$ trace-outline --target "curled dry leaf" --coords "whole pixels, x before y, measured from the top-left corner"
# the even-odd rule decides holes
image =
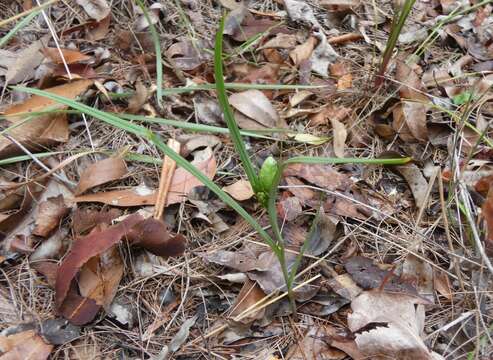
[[[375,290],[364,292],[351,302],[353,312],[348,315],[348,326],[355,336],[355,341],[359,351],[368,357],[374,359],[394,358],[410,360],[414,359],[433,360],[442,359],[439,355],[429,351],[421,337],[424,325],[424,301],[416,297],[397,293],[389,293],[382,291]],[[370,324],[370,330],[366,330]]]
[[[254,194],[253,190],[249,181],[245,180],[240,180],[230,185],[223,187],[223,190],[229,194],[235,199],[241,201],[247,200],[247,199],[251,198]]]
[[[428,188],[428,183],[421,171],[415,164],[407,164],[393,167],[403,176],[410,188],[418,208],[425,206],[426,197]]]
[[[317,43],[318,42],[316,38],[311,35],[306,42],[302,44],[297,46],[291,51],[290,51],[289,55],[295,65],[298,66],[304,61],[309,60]]]
[[[42,51],[46,57],[50,58],[54,64],[65,64],[64,63],[70,64],[82,62],[90,60],[91,58],[90,56],[83,54],[78,50],[66,49],[62,49],[58,50],[57,48],[49,48],[47,47],[42,49]],[[60,55],[60,51],[62,52],[64,58]]]
[[[111,10],[111,9],[105,0],[76,0],[77,4],[83,7],[83,8],[90,17],[98,21],[100,21],[108,16]]]
[[[11,57],[9,57],[9,61],[5,64],[8,69],[5,75],[5,80],[6,84],[15,84],[32,79],[35,73],[35,69],[40,65],[43,59],[39,52],[48,39],[46,36],[41,39],[32,43],[30,46],[16,53]]]
[[[319,42],[317,46],[312,53],[310,58],[311,66],[311,70],[317,73],[323,77],[328,77],[329,73],[328,74],[329,65],[335,63],[339,55],[332,47],[329,43],[324,33],[320,31],[313,35],[318,38]]]
[[[275,37],[267,41],[265,44],[258,48],[258,50],[265,49],[290,49],[294,48],[297,42],[296,36],[291,34],[278,33]]]
[[[193,42],[190,40],[185,40],[180,42],[179,42],[172,45],[167,49],[166,54],[169,58],[173,60],[175,66],[179,69],[187,71],[195,69],[209,59],[210,55],[204,51],[205,47],[203,43],[199,41]]]
[[[73,213],[72,220],[72,228],[77,235],[84,233],[98,225],[103,224],[109,225],[113,219],[115,219],[121,216],[121,211],[117,209],[112,208],[105,211],[104,210],[100,211],[92,209],[78,209]]]
[[[83,193],[89,189],[106,183],[112,181],[120,179],[127,174],[127,169],[125,161],[120,157],[112,157],[95,163],[90,165],[84,170],[80,176],[80,180],[75,192],[78,195]]]
[[[70,251],[58,268],[55,289],[55,303],[60,312],[69,320],[75,324],[87,323],[93,319],[99,308],[93,299],[80,296],[70,289],[75,285],[73,280],[84,264],[94,257],[100,255],[125,238],[133,244],[141,246],[159,256],[176,256],[184,252],[185,239],[182,235],[170,236],[165,223],[152,218],[144,219],[141,215],[136,213],[129,216],[121,222],[102,231],[95,231],[84,237],[76,239]],[[88,309],[83,308],[82,304],[88,304]]]
[[[135,86],[135,91],[134,93],[130,98],[128,102],[128,111],[131,113],[136,113],[141,110],[142,107],[146,102],[149,96],[149,93],[146,87],[139,78]]]
[[[333,140],[334,152],[337,157],[342,158],[344,157],[345,142],[347,138],[347,131],[345,126],[343,123],[332,117],[329,118],[331,122],[333,130]]]
[[[9,336],[0,336],[0,350],[2,353],[0,359],[5,360],[47,360],[54,346],[46,343],[43,340],[34,330],[28,330],[22,332],[13,334]]]
[[[340,360],[346,358],[346,353],[330,346],[326,339],[329,335],[327,332],[328,327],[316,325],[314,326],[310,326],[309,329],[301,341],[293,345],[287,354],[286,359],[295,360]]]
[[[234,318],[264,298],[266,295],[255,281],[253,281],[247,278],[234,303],[231,307],[230,314],[229,313],[230,318]],[[242,318],[240,322],[244,324],[248,324],[256,320],[263,318],[265,314],[265,308],[254,312],[247,316]]]
[[[229,99],[230,105],[240,112],[235,114],[240,127],[246,129],[263,129],[264,127],[271,128],[279,126],[279,116],[269,100],[260,90],[248,90],[230,95]]]
[[[10,135],[28,147],[33,148],[49,145],[55,142],[64,142],[68,140],[68,124],[66,114],[50,114],[37,116],[31,121],[21,124],[25,119],[17,114],[46,110],[48,107],[53,108],[57,103],[44,97],[35,95],[22,103],[11,106],[5,112],[7,126],[20,125],[9,131]],[[92,80],[79,80],[59,86],[47,89],[45,91],[73,99],[82,93],[92,84]],[[0,137],[0,158],[4,158],[11,155],[18,154],[20,150],[8,140],[4,137]]]
[[[38,212],[35,222],[35,227],[32,234],[43,237],[47,237],[59,224],[62,219],[68,212],[69,208],[65,202],[63,195],[60,194],[56,197],[52,197],[43,202],[39,204]]]

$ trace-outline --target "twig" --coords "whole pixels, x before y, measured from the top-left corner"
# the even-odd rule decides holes
[[[167,196],[169,191],[175,169],[176,169],[176,162],[167,156],[164,156],[159,187],[154,212],[154,219],[161,219],[166,203]],[[169,139],[167,145],[171,148],[177,153],[179,153],[181,144],[177,141],[173,139]]]
[[[363,35],[362,35],[358,33],[348,33],[338,36],[332,37],[327,39],[328,43],[332,45],[336,45],[345,43],[350,42],[357,41],[363,39]]]

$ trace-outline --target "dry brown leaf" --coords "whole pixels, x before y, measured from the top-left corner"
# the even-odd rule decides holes
[[[233,94],[229,96],[229,99],[231,106],[238,110],[243,117],[239,116],[237,119],[239,126],[245,129],[245,123],[244,118],[252,120],[257,123],[262,127],[273,128],[279,126],[279,115],[267,97],[260,91],[255,89],[256,90],[249,90]]]
[[[264,298],[266,295],[262,290],[257,283],[247,278],[234,303],[231,308],[231,311],[229,315],[230,318],[234,318]],[[244,324],[248,324],[258,319],[261,319],[265,314],[265,308],[254,312],[247,316],[242,318],[240,322]]]
[[[142,82],[140,79],[136,82],[135,88],[135,92],[134,93],[130,98],[128,102],[128,111],[131,113],[136,113],[141,110],[142,106],[145,104],[149,96],[149,93],[146,87]]]
[[[396,166],[394,168],[399,172],[406,181],[410,188],[418,208],[421,208],[427,204],[425,204],[428,187],[428,183],[421,171],[415,164],[408,164],[404,165]]]
[[[74,201],[79,203],[88,202],[94,202],[107,204],[112,206],[123,207],[127,207],[147,205],[151,205],[155,204],[157,196],[157,192],[144,186],[139,186],[135,187],[122,190],[93,193],[95,194],[88,194],[75,197]],[[170,195],[166,200],[170,201]]]
[[[345,189],[351,185],[351,181],[348,176],[337,171],[329,165],[311,164],[303,164],[291,164],[286,167],[283,174],[285,176],[292,176],[301,178],[315,185],[328,190]]]
[[[305,43],[302,44],[295,47],[289,54],[289,55],[293,62],[296,66],[300,65],[302,62],[308,60],[311,56],[314,49],[317,43],[318,42],[316,38],[312,36],[310,36]]]
[[[265,44],[258,48],[258,50],[274,48],[275,49],[289,49],[294,48],[297,42],[297,39],[295,35],[290,34],[278,33],[275,37],[267,41]]]
[[[104,184],[111,181],[118,180],[125,176],[128,172],[125,161],[120,157],[117,156],[108,158],[90,165],[81,173],[79,183],[75,191],[75,194],[79,195],[94,187]]]
[[[77,235],[80,235],[90,230],[96,226],[101,224],[110,225],[112,220],[121,216],[121,211],[113,208],[106,211],[100,211],[92,209],[78,209],[73,213],[72,220],[72,228]]]
[[[428,303],[416,297],[395,293],[389,293],[377,290],[364,292],[351,302],[352,313],[348,315],[348,326],[355,336],[355,341],[360,352],[372,359],[385,359],[392,358],[406,360],[421,359],[425,360],[440,359],[440,356],[429,351],[421,337],[424,325],[424,304]],[[370,330],[366,330],[366,326],[374,324]]]
[[[333,130],[333,142],[334,152],[337,157],[342,158],[344,157],[345,142],[347,138],[347,131],[344,124],[333,117],[329,117],[331,122]]]
[[[485,242],[485,246],[486,250],[489,254],[493,254],[493,187],[490,187],[486,200],[482,207],[482,215],[485,221],[486,233]]]
[[[86,35],[88,40],[93,41],[97,41],[105,38],[107,35],[110,29],[111,18],[111,14],[107,14],[109,15],[99,21],[90,23],[86,27]]]
[[[67,49],[62,49],[58,50],[57,48],[48,48],[46,47],[42,49],[43,54],[52,60],[52,62],[56,64],[63,64],[65,63],[70,64],[82,62],[90,60],[92,58],[89,56],[84,54],[77,50]],[[62,52],[64,58],[60,55],[60,51]]]
[[[74,279],[82,266],[95,256],[99,256],[125,238],[133,244],[141,246],[159,256],[176,256],[184,252],[185,239],[182,235],[170,236],[165,223],[152,218],[144,219],[142,215],[136,213],[127,217],[121,222],[102,231],[95,231],[84,237],[76,239],[69,253],[63,260],[57,272],[55,291],[56,291],[55,302],[58,309],[68,320],[77,325],[83,324],[91,321],[100,308],[93,299],[77,295],[74,289],[75,284]],[[101,301],[107,301],[106,293]]]
[[[32,330],[26,331],[8,336],[0,336],[0,346],[3,353],[0,357],[1,360],[46,360],[53,349],[53,345],[46,344],[41,337]]]
[[[171,45],[166,51],[166,55],[173,61],[173,65],[179,69],[187,71],[195,69],[209,59],[210,55],[204,51],[205,45],[201,42],[193,42],[189,40],[185,40]]]
[[[339,78],[337,82],[337,88],[339,91],[346,90],[352,87],[352,74],[348,73]]]
[[[113,300],[118,288],[120,281],[123,276],[124,269],[123,262],[119,253],[117,246],[115,246],[92,258],[82,266],[79,276],[78,283],[80,294],[84,297],[93,299],[97,304],[102,306],[107,309]]]
[[[48,145],[54,142],[63,142],[68,140],[68,124],[66,114],[52,114],[36,117],[35,121],[30,121],[15,128],[10,131],[10,135],[25,145],[31,148],[42,145]],[[20,123],[25,119],[15,114],[34,112],[45,110],[46,108],[55,106],[57,103],[44,97],[35,95],[22,103],[11,106],[5,112],[7,125],[10,126]],[[83,92],[92,84],[92,80],[81,80],[44,90],[52,93],[73,99]],[[20,153],[20,149],[4,137],[0,137],[0,158],[4,158],[11,155]]]
[[[56,197],[52,197],[41,203],[40,202],[35,221],[35,227],[32,233],[37,236],[46,237],[57,227],[64,216],[68,213],[69,209],[65,202],[63,195],[60,194]]]
[[[223,190],[233,197],[233,198],[237,200],[242,201],[246,200],[252,197],[254,194],[253,190],[249,181],[245,180],[240,180],[230,185],[223,187]]]
[[[76,0],[77,4],[83,7],[87,14],[92,18],[100,21],[109,15],[111,9],[105,0]]]
[[[428,263],[413,255],[409,254],[406,258],[403,264],[401,279],[403,282],[407,282],[414,285],[419,295],[431,303],[435,302],[434,301],[433,270],[432,266]]]
[[[328,338],[327,327],[315,325],[309,327],[309,329],[301,341],[294,344],[290,349],[285,359],[294,360],[341,360],[346,358],[346,353],[330,346],[326,339]]]
[[[36,67],[41,64],[43,57],[39,53],[39,52],[43,46],[43,42],[47,41],[48,38],[46,37],[34,42],[28,47],[15,54],[15,60],[13,59],[7,65],[8,69],[5,75],[5,80],[6,84],[14,84],[32,79],[34,75]]]
[[[433,284],[434,288],[439,294],[443,296],[448,300],[452,300],[453,298],[452,289],[448,275],[443,271],[434,269],[434,271]]]

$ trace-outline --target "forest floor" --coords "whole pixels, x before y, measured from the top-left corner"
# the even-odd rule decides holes
[[[400,34],[388,66],[380,72],[386,45],[393,32],[392,21],[405,1],[317,0],[179,0],[155,2],[143,0],[9,0],[0,4],[0,359],[290,359],[294,360],[361,359],[493,359],[493,114],[493,0],[417,0]],[[284,166],[273,208],[268,210],[243,167],[234,137],[229,135],[215,73],[215,37],[225,16],[222,62],[229,102],[253,166],[258,170],[270,155],[280,162],[298,155],[306,160]],[[282,259],[293,272],[294,293],[289,296],[279,256],[264,240],[275,235],[269,215],[274,208],[282,236]],[[189,162],[207,176],[201,182],[184,168]],[[187,161],[162,153],[166,143]],[[398,165],[380,165],[386,158],[402,159]],[[306,163],[321,157],[334,163]]]

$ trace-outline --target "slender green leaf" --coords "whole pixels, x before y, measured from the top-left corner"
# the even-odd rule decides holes
[[[0,48],[7,44],[10,39],[15,36],[16,33],[30,22],[33,18],[37,16],[42,9],[43,8],[40,8],[35,11],[34,11],[20,21],[5,35],[0,39]]]
[[[224,82],[222,58],[224,22],[224,17],[222,17],[220,23],[219,29],[216,35],[214,65],[216,86],[218,99],[224,113],[225,120],[230,131],[230,135],[241,160],[243,167],[254,192],[259,192],[259,186],[256,172],[250,159],[240,133],[240,131],[235,119],[229,103]]]

